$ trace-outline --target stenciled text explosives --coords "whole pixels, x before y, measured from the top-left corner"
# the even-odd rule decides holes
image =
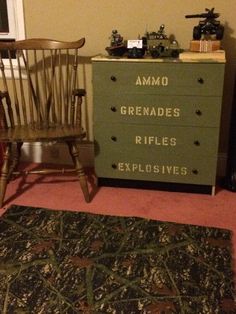
[[[142,173],[151,173],[164,175],[168,175],[185,176],[189,173],[187,167],[174,165],[167,165],[149,164],[151,163],[145,164],[138,163],[124,162],[118,162],[117,166],[117,170],[121,172]]]

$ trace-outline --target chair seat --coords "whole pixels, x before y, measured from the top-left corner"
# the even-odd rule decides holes
[[[81,139],[85,137],[85,132],[81,131],[81,128],[75,126],[67,125],[54,126],[46,128],[39,128],[31,126],[17,126],[13,128],[4,129],[0,129],[0,142],[9,142],[9,138],[11,142],[25,142],[38,141],[65,140],[76,139],[74,138]]]

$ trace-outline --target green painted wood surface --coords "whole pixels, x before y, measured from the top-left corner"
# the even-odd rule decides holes
[[[127,94],[112,95],[109,93],[101,93],[96,92],[94,99],[94,117],[95,125],[103,121],[129,123],[139,123],[159,125],[175,125],[198,126],[206,126],[219,127],[221,110],[221,97],[188,96],[167,96],[145,95]]]
[[[202,95],[221,96],[223,89],[222,83],[224,75],[224,64],[218,63],[212,64],[190,63],[156,63],[158,64],[149,63],[101,62],[93,62],[93,76],[94,92],[98,93],[106,91],[112,98],[114,94],[126,93],[139,94],[180,95]]]
[[[218,137],[219,133],[223,87],[224,69],[225,65],[221,63],[198,63],[164,62],[160,63],[132,62],[123,62],[103,62],[97,61],[93,62],[94,112],[95,160],[95,169],[98,177],[141,180],[210,185],[215,185],[218,147]]]
[[[167,157],[158,155],[154,156],[150,156],[145,162],[142,156],[133,154],[131,158],[126,157],[123,151],[118,152],[115,154],[111,155],[106,151],[100,151],[101,156],[99,158],[95,158],[95,168],[97,177],[143,180],[151,181],[170,182],[195,184],[214,185],[215,183],[216,167],[216,157],[211,157],[206,160],[202,155],[202,157],[190,156],[186,151],[186,157],[184,161],[182,156],[171,154]]]
[[[115,155],[121,151],[127,158],[132,158],[133,155],[139,155],[141,160],[147,160],[152,157],[155,161],[155,157],[160,155],[164,157],[168,160],[170,154],[181,156],[183,161],[186,159],[186,149],[188,153],[188,156],[195,155],[199,157],[203,156],[205,157],[214,156],[217,154],[218,134],[218,129],[212,128],[179,127],[167,126],[143,125],[127,125],[115,123],[109,126],[104,124],[97,125],[95,137],[95,153],[97,158],[101,158],[100,152],[104,151],[111,156]]]

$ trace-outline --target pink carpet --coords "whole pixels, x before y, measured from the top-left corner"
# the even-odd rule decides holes
[[[187,193],[167,192],[155,190],[146,190],[122,188],[102,187],[96,189],[95,184],[95,176],[89,175],[90,187],[93,198],[90,204],[85,203],[79,184],[75,176],[71,175],[50,175],[46,176],[30,175],[20,179],[16,179],[9,184],[7,190],[4,207],[0,211],[0,215],[12,204],[48,208],[58,210],[65,210],[82,211],[112,215],[131,216],[136,216],[159,220],[189,224],[217,227],[229,229],[233,232],[233,245],[234,257],[236,254],[236,193],[218,188],[215,196],[199,194]],[[236,263],[234,258],[234,268],[236,273]],[[37,164],[30,167],[37,167]]]

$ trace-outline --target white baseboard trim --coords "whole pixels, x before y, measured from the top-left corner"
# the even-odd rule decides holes
[[[22,160],[28,162],[34,162],[38,163],[43,162],[59,164],[72,164],[71,158],[68,152],[67,146],[61,143],[52,143],[47,145],[40,143],[24,143],[22,150]],[[94,147],[93,143],[86,143],[80,145],[81,160],[84,166],[89,167],[94,167]],[[227,153],[219,153],[218,158],[218,163],[217,172],[218,176],[222,177],[225,175],[227,160]]]
[[[71,165],[72,161],[68,151],[67,145],[60,143],[55,143],[53,142],[49,144],[44,144],[39,142],[37,143],[24,143],[22,150],[22,155],[21,160],[27,162],[32,162],[41,163],[41,162],[58,164]],[[79,145],[80,149],[80,153],[81,161],[85,167],[93,167],[94,163],[94,149],[92,143],[86,143]]]

